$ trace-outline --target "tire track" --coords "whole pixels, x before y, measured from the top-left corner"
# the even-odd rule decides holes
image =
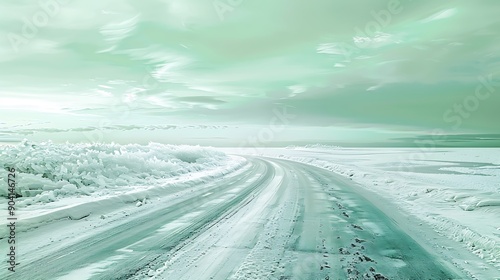
[[[28,265],[21,267],[14,277],[18,279],[53,279],[81,267],[85,272],[85,267],[101,261],[112,261],[113,267],[102,270],[100,275],[95,275],[95,279],[115,279],[132,274],[142,269],[154,260],[160,258],[174,248],[179,243],[195,235],[218,216],[230,208],[235,206],[247,196],[273,177],[273,170],[268,163],[260,161],[254,161],[255,167],[253,171],[242,177],[221,186],[216,186],[206,189],[201,196],[190,197],[178,203],[154,210],[153,212],[128,219],[122,223],[97,235],[92,235],[76,244],[69,245],[58,251],[31,261]],[[163,226],[203,206],[207,208],[205,214],[192,220],[181,228],[169,232],[157,234],[154,238],[150,236]],[[138,246],[140,249],[129,254],[117,251],[145,240],[146,248]],[[240,190],[232,194],[227,194],[232,190]],[[210,201],[219,202],[210,206]],[[257,173],[263,174],[255,179]]]

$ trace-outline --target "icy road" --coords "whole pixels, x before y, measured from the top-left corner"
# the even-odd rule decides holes
[[[170,195],[154,198],[140,208],[129,204],[119,209],[111,209],[103,215],[97,214],[78,220],[62,220],[19,234],[21,263],[14,274],[6,275],[12,279],[217,279],[469,279],[453,266],[450,259],[424,241],[428,238],[411,219],[400,214],[397,209],[374,194],[369,194],[350,180],[323,169],[291,161],[258,157],[248,157],[248,163],[244,168],[212,181],[187,188],[172,188]]]

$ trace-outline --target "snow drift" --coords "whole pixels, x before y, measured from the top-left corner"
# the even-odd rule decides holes
[[[41,143],[33,143],[25,140],[17,146],[0,146],[0,181],[7,187],[7,167],[14,167],[16,171],[17,191],[19,206],[56,201],[60,198],[72,196],[87,196],[97,191],[101,194],[111,193],[129,188],[132,185],[153,185],[160,182],[160,180],[177,176],[188,173],[217,168],[226,165],[229,157],[224,153],[211,148],[184,145],[178,146],[153,143],[146,145],[128,144],[130,145],[108,144],[55,144],[51,142]],[[0,197],[7,197],[7,189],[3,187],[0,190]]]

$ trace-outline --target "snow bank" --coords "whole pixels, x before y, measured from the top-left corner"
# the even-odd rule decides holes
[[[0,146],[0,181],[7,187],[7,167],[14,167],[16,171],[17,186],[16,191],[19,196],[18,201],[18,206],[25,206],[40,203],[49,203],[65,197],[86,196],[96,193],[100,195],[125,190],[134,185],[156,185],[160,180],[188,173],[217,168],[226,165],[229,158],[226,154],[211,148],[205,148],[197,146],[178,146],[153,143],[148,145],[90,144],[72,144],[32,143],[25,140],[17,146]],[[0,197],[7,197],[7,188],[3,186],[0,190]]]

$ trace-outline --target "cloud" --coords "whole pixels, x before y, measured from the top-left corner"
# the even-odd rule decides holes
[[[191,103],[195,103],[206,104],[204,103],[213,104],[223,104],[228,102],[222,100],[215,97],[207,96],[188,96],[186,97],[177,97],[173,98],[173,99],[178,101]]]
[[[211,1],[153,0],[147,3],[115,0],[104,1],[90,0],[83,3],[72,1],[65,6],[15,52],[9,40],[0,41],[0,93],[0,118],[6,122],[33,122],[38,119],[50,122],[50,126],[36,125],[25,130],[40,129],[55,133],[54,128],[66,131],[97,128],[101,122],[113,129],[118,125],[145,127],[166,122],[181,126],[185,122],[211,125],[230,124],[267,125],[272,111],[276,106],[290,106],[298,116],[294,124],[308,126],[320,125],[371,126],[380,128],[419,129],[451,125],[443,121],[442,113],[473,92],[478,78],[498,74],[499,65],[497,14],[500,4],[494,1],[481,5],[466,1],[448,2],[439,4],[413,1],[402,2],[402,11],[379,23],[373,32],[365,32],[387,6],[387,1],[356,2],[317,0],[307,1],[245,1],[233,6],[221,21]],[[23,17],[31,19],[35,11],[40,11],[39,3],[3,1],[0,5],[0,28],[4,39],[9,32],[23,35]],[[500,128],[492,121],[498,115],[493,107],[499,104],[498,95],[492,95],[458,130],[488,133]]]

